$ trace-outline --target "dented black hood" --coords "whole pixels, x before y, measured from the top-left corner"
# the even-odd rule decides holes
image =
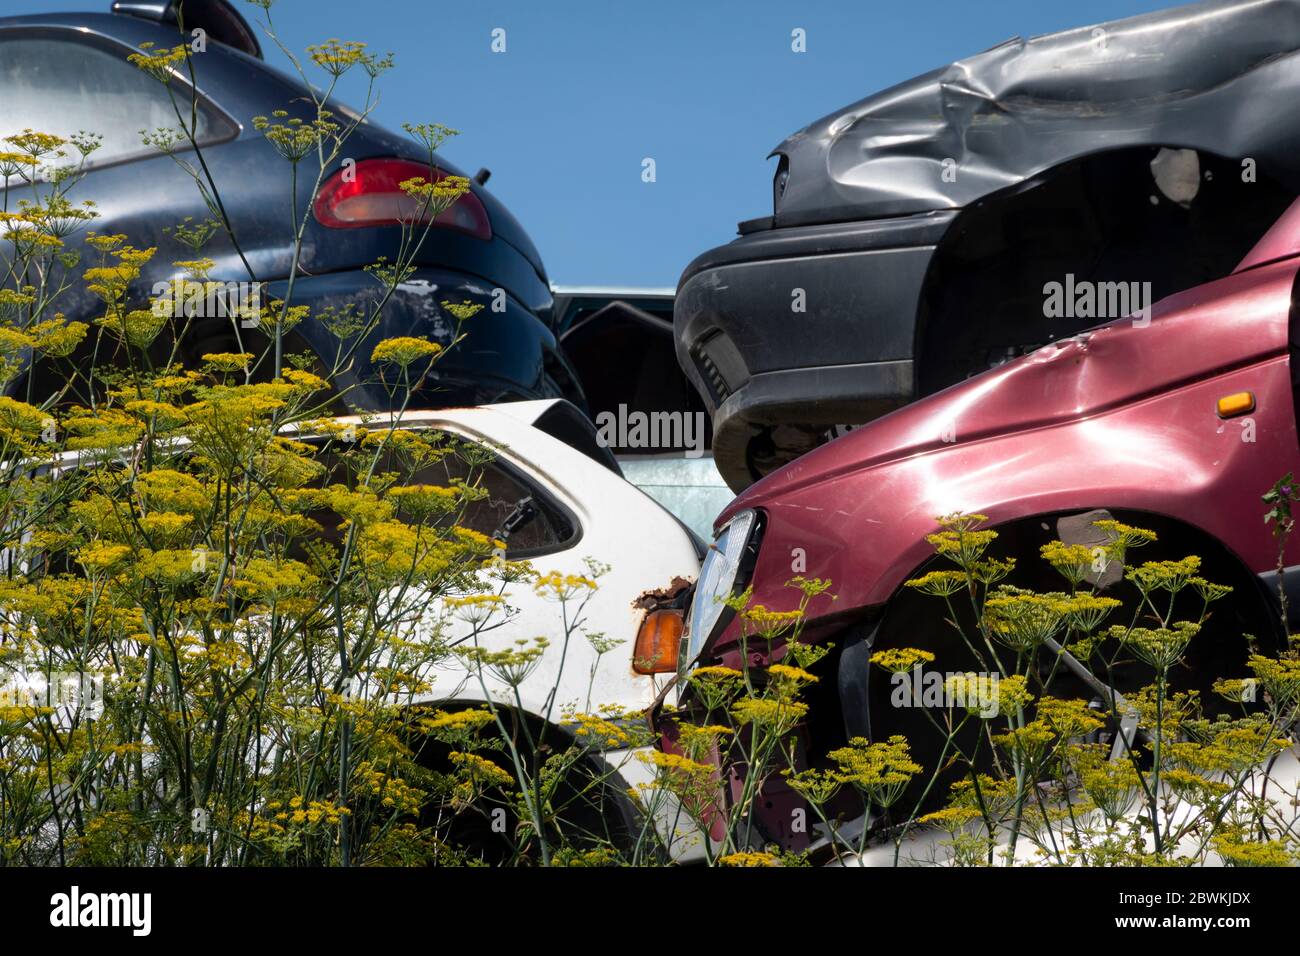
[[[773,151],[781,157],[774,198],[776,226],[868,219],[963,207],[991,193],[1020,186],[1061,163],[1093,153],[1145,145],[1189,148],[1254,162],[1255,173],[1300,192],[1300,55],[1300,0],[1215,0],[1024,40],[1016,38],[862,100],[795,133]]]

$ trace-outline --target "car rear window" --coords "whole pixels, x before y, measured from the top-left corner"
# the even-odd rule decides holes
[[[413,471],[392,457],[382,455],[375,469],[376,474],[388,473],[400,476],[396,484],[448,486],[459,481],[480,488],[486,495],[468,503],[455,523],[488,536],[506,540],[506,555],[513,560],[536,557],[570,547],[578,535],[577,523],[550,496],[509,463],[498,457],[490,461],[483,461],[490,453],[453,436],[448,436],[453,442],[475,450],[469,455],[450,454],[438,462]],[[349,469],[328,449],[316,459],[327,469],[323,485],[345,481]],[[323,526],[327,537],[338,536],[339,516],[329,512],[312,512],[311,517]]]
[[[141,130],[178,129],[180,124],[166,87],[127,61],[128,50],[120,46],[82,38],[45,35],[0,36],[0,88],[4,106],[0,111],[0,137],[29,129],[65,137],[80,131],[102,135],[102,146],[87,161],[87,167],[158,154],[141,142]],[[197,138],[200,146],[226,139],[237,133],[237,125],[200,97],[197,114]],[[178,85],[174,90],[183,110],[188,111],[189,89]]]

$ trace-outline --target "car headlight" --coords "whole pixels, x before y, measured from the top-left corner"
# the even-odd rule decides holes
[[[725,625],[723,618],[726,608],[722,601],[734,594],[744,584],[740,573],[750,573],[757,545],[758,514],[751,509],[736,514],[721,531],[705,558],[694,592],[686,624],[685,663],[693,661],[705,646]]]

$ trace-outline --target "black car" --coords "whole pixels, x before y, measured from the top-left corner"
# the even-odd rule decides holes
[[[125,234],[134,246],[159,248],[131,293],[144,302],[158,283],[181,275],[171,262],[194,257],[165,231],[188,218],[201,223],[210,213],[192,178],[171,158],[143,145],[140,131],[177,125],[165,87],[126,59],[146,44],[168,49],[204,29],[207,49],[195,54],[200,147],[251,270],[273,298],[282,296],[291,270],[290,167],[251,121],[281,109],[310,123],[315,107],[302,82],[266,65],[253,30],[226,0],[135,2],[119,0],[110,12],[37,15],[0,19],[0,138],[28,128],[64,136],[82,129],[103,135],[103,142],[68,198],[95,201],[100,217],[89,226],[101,234]],[[478,172],[468,193],[437,221],[413,262],[418,267],[387,302],[369,340],[409,334],[449,345],[457,322],[440,307],[440,301],[475,302],[485,306],[466,327],[467,336],[438,363],[414,400],[423,408],[562,396],[582,405],[582,390],[557,341],[552,296],[539,253],[516,218],[483,187],[487,171]],[[291,304],[309,306],[312,318],[295,327],[285,351],[332,357],[338,344],[319,317],[375,302],[383,286],[363,267],[397,256],[402,231],[392,214],[400,180],[431,175],[424,146],[366,120],[354,132],[336,169],[327,169],[322,190],[308,216]],[[385,410],[390,398],[370,363],[369,341],[336,384],[350,387],[345,402],[356,409]],[[189,361],[208,352],[236,351],[229,319],[199,325],[180,353]],[[218,263],[211,276],[224,282],[247,279],[249,270],[222,231],[202,251]],[[75,287],[59,305],[69,319],[89,320],[103,310],[91,294]],[[297,206],[305,211],[316,171],[306,160],[298,179]],[[26,194],[10,180],[6,209]],[[464,175],[438,158],[433,165],[443,175]],[[186,76],[175,76],[183,100],[191,95]],[[354,117],[343,104],[330,104],[338,116]],[[193,153],[180,151],[177,158],[193,162]]]
[[[740,224],[740,238],[695,258],[680,277],[674,315],[677,358],[711,411],[717,467],[736,491],[851,425],[862,423],[1021,354],[1229,272],[1300,190],[1300,127],[1290,117],[1300,86],[1300,1],[1232,0],[1197,4],[1001,45],[865,99],[814,123],[777,146],[772,215]],[[1118,310],[1050,307],[1048,293],[1088,284]],[[1109,293],[1132,290],[1136,303]]]

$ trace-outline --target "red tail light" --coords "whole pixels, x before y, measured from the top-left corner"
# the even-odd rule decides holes
[[[315,217],[322,225],[332,228],[358,228],[416,222],[422,203],[401,190],[399,183],[417,177],[434,183],[447,175],[416,162],[399,159],[368,159],[335,173],[322,186],[314,206]],[[431,221],[433,226],[458,230],[480,239],[489,240],[492,236],[490,221],[481,201],[471,192],[466,192],[448,209]],[[429,222],[427,214],[421,221]]]

